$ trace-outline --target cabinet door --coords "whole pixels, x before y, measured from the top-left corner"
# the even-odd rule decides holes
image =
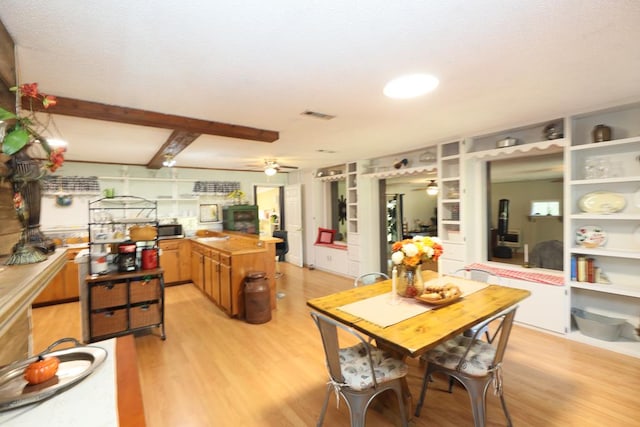
[[[219,276],[220,290],[220,305],[226,313],[231,315],[238,314],[233,312],[232,299],[231,272],[231,267],[229,264],[229,259],[227,256],[227,264],[221,259],[220,266]]]
[[[41,304],[48,303],[64,299],[65,297],[65,282],[67,265],[65,265],[61,271],[54,277],[46,287],[33,302],[35,304]]]
[[[191,261],[191,279],[194,284],[201,290],[203,290],[203,255],[197,252],[192,252]]]
[[[79,297],[78,267],[78,265],[72,260],[66,262],[65,270],[63,270],[65,279],[65,299],[78,299]]]
[[[173,249],[171,250],[163,250],[160,259],[160,264],[164,271],[164,278],[166,283],[171,283],[180,281],[179,266],[179,254],[178,250]]]
[[[205,254],[203,263],[204,269],[203,282],[204,280],[203,289],[205,294],[211,298],[212,292],[212,261],[210,256],[206,255]]]
[[[189,240],[185,240],[180,242],[178,250],[179,262],[179,278],[178,280],[183,282],[188,281],[192,279],[191,270],[191,262],[190,258],[191,248],[191,244]]]
[[[220,268],[219,253],[213,253],[211,261],[211,284],[212,282],[211,292],[210,296],[215,303],[220,304],[220,297],[221,293],[220,286]]]

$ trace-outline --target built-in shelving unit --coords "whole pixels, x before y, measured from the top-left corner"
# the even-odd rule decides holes
[[[453,272],[465,266],[465,249],[463,229],[461,216],[464,189],[461,164],[462,156],[462,141],[456,141],[438,145],[438,174],[439,178],[438,209],[438,235],[443,241],[444,252],[440,260],[440,268],[442,272]]]
[[[570,167],[568,187],[570,205],[569,220],[565,230],[568,263],[572,258],[583,257],[593,259],[593,263],[603,274],[602,284],[573,280],[568,268],[565,273],[571,290],[570,306],[593,313],[626,320],[619,340],[611,342],[587,337],[573,327],[568,336],[574,339],[640,357],[640,344],[634,331],[640,322],[640,284],[638,280],[640,253],[640,103],[580,115],[572,118],[572,141],[568,151]],[[576,233],[584,233],[590,227],[599,227],[606,235],[606,241],[596,247],[584,247],[576,242]],[[611,127],[612,140],[608,141],[594,142],[592,131],[599,123]],[[625,199],[623,206],[608,203],[611,194]],[[586,205],[585,200],[595,201]]]

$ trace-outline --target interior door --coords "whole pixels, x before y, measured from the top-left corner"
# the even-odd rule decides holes
[[[303,247],[302,236],[303,232],[302,211],[302,188],[301,184],[285,185],[285,208],[284,206],[285,229],[288,233],[288,240],[289,250],[286,256],[287,262],[303,267]]]

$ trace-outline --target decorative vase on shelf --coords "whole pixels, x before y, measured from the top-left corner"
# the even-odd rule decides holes
[[[14,155],[10,161],[12,172],[11,179],[14,193],[19,194],[22,199],[22,212],[19,216],[23,226],[23,230],[19,241],[14,248],[12,254],[6,263],[8,265],[36,263],[47,259],[46,254],[55,251],[55,244],[40,231],[41,185],[42,172],[38,161],[31,158],[23,149]]]
[[[599,124],[594,127],[592,133],[593,143],[608,141],[612,140],[611,139],[611,128],[603,124]]]
[[[397,291],[398,295],[408,298],[413,298],[418,295],[422,294],[424,285],[423,286],[421,267],[419,263],[416,267],[407,266],[403,266],[399,269],[397,287]]]

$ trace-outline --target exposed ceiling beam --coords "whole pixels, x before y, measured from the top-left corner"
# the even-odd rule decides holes
[[[272,143],[279,138],[279,133],[275,131],[224,123],[190,118],[125,107],[116,106],[57,96],[58,100],[57,104],[46,109],[38,103],[31,105],[28,98],[22,97],[22,108],[63,115],[153,127],[181,130],[185,132],[220,136]]]
[[[147,164],[147,168],[152,169],[159,169],[163,166],[163,162],[167,155],[174,157],[201,135],[202,134],[184,131],[174,130],[167,140],[154,156],[151,161]]]

